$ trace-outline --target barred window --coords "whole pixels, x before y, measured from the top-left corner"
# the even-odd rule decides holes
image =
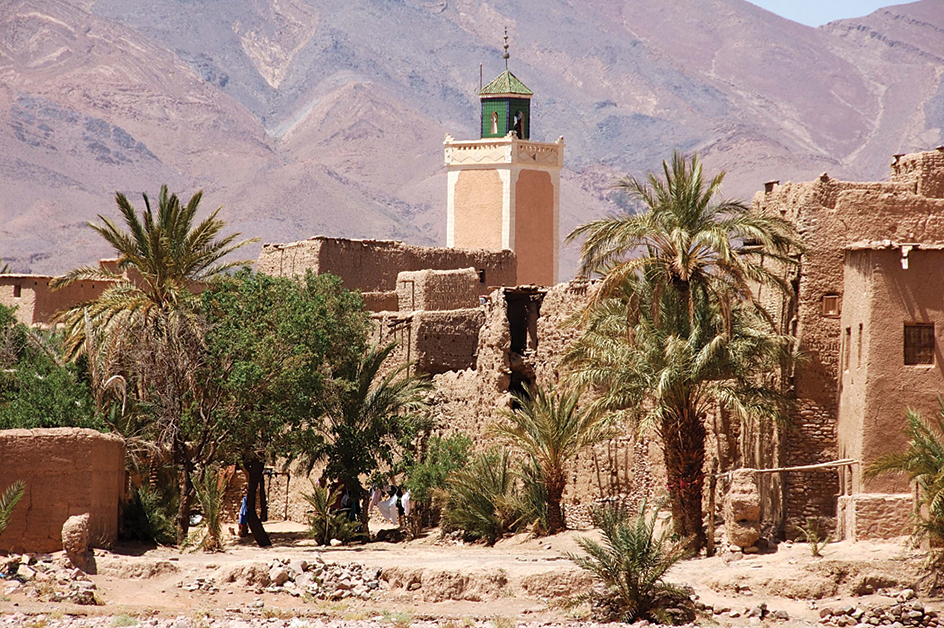
[[[934,324],[905,324],[904,329],[904,363],[907,365],[934,364]]]

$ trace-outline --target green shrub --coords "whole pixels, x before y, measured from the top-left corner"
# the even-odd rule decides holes
[[[332,506],[336,503],[340,495],[340,489],[333,490],[313,484],[313,493],[302,495],[312,507],[312,512],[308,515],[309,529],[309,535],[320,545],[328,545],[332,539],[337,539],[343,543],[347,543],[356,536],[359,525],[357,521],[351,521],[345,512],[332,510]]]
[[[200,547],[203,551],[214,552],[223,550],[222,529],[222,521],[223,499],[226,486],[226,478],[214,466],[205,470],[202,480],[195,483],[195,491],[203,512],[203,537],[200,542]]]
[[[632,517],[625,507],[608,506],[596,511],[593,522],[602,530],[604,541],[603,545],[585,537],[578,537],[577,542],[587,555],[568,555],[569,560],[592,574],[597,581],[605,587],[605,594],[593,592],[575,598],[574,602],[590,601],[597,621],[620,621],[629,623],[644,619],[660,623],[683,623],[694,618],[687,591],[664,581],[667,571],[687,554],[685,547],[670,540],[670,529],[656,534],[658,510],[647,517],[644,503],[638,514]]]
[[[0,536],[5,531],[11,519],[13,510],[25,493],[25,484],[22,480],[18,480],[6,488],[6,489],[0,497]]]
[[[508,450],[496,450],[477,455],[466,467],[454,473],[447,481],[446,497],[443,515],[443,531],[461,531],[467,540],[484,540],[490,545],[515,528],[521,519],[516,492],[516,475]]]
[[[829,522],[827,518],[815,517],[807,517],[804,526],[798,526],[797,530],[801,539],[809,545],[812,557],[822,557],[822,550],[833,540],[832,537],[825,529]]]
[[[176,514],[176,500],[160,491],[146,485],[132,489],[128,502],[123,503],[122,516],[121,538],[128,540],[134,540],[165,545],[172,545],[176,543],[176,530],[174,522]]]

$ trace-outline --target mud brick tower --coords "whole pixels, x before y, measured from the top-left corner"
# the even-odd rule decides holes
[[[560,172],[563,162],[563,137],[552,143],[531,141],[531,91],[507,69],[508,47],[506,33],[505,50],[506,70],[481,90],[481,139],[464,141],[446,135],[445,160],[448,172],[447,247],[494,250],[514,249],[518,260],[517,283],[552,286],[558,279]]]

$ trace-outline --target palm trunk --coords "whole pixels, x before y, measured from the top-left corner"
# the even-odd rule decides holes
[[[257,493],[263,480],[264,462],[255,458],[248,458],[244,460],[244,467],[248,474],[247,499],[247,522],[252,535],[258,546],[262,547],[271,546],[271,541],[265,529],[256,512],[257,497]]]
[[[563,476],[549,480],[546,487],[547,493],[546,503],[548,524],[548,534],[555,534],[566,529],[566,525],[561,504],[565,480]]]
[[[686,407],[665,418],[662,423],[662,432],[664,453],[674,528],[680,539],[691,539],[691,548],[697,552],[707,544],[703,523],[702,497],[704,477],[703,469],[705,458],[705,437],[706,433],[703,418],[690,408]]]

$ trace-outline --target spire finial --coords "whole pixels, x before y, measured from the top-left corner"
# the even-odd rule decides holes
[[[502,56],[505,61],[506,72],[508,69],[508,60],[510,57],[508,50],[509,49],[508,38],[508,31],[506,26],[504,30],[504,51]]]

